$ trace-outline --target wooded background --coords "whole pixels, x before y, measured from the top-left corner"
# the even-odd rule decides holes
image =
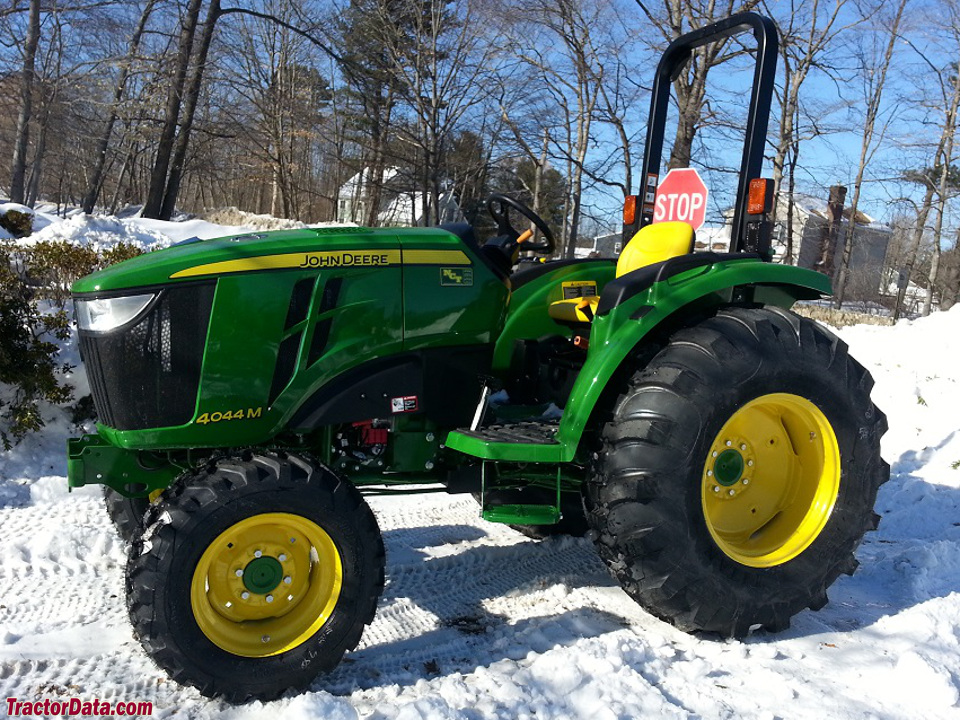
[[[434,224],[443,194],[452,191],[469,221],[485,224],[480,202],[491,190],[517,194],[556,227],[564,255],[601,232],[616,231],[621,197],[637,190],[650,84],[660,52],[679,34],[737,12],[751,10],[773,17],[782,32],[778,90],[767,147],[772,175],[788,201],[801,192],[825,200],[830,185],[845,184],[851,216],[865,210],[894,229],[886,265],[928,292],[925,310],[957,302],[960,285],[954,202],[960,183],[953,160],[960,81],[960,10],[952,1],[810,0],[729,2],[660,0],[256,0],[15,0],[0,10],[0,145],[9,161],[8,198],[31,206],[41,201],[108,214],[139,204],[145,217],[164,218],[229,206],[310,222],[335,220],[343,184],[363,170],[367,180],[364,224],[374,226],[390,168],[399,169],[399,182],[419,197],[421,223]],[[719,222],[738,161],[752,40],[730,41],[703,50],[675,84],[669,167],[700,167],[715,195],[708,221]],[[836,278],[837,297],[863,295],[847,266],[854,238],[843,235],[838,246],[844,258]],[[787,229],[787,260],[793,259],[789,201],[779,219]]]

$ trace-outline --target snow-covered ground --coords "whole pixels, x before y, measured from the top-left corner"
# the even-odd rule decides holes
[[[318,679],[309,693],[271,703],[234,708],[172,683],[155,668],[133,638],[123,605],[124,548],[105,517],[96,488],[66,493],[64,441],[70,430],[62,419],[0,458],[0,696],[26,700],[70,698],[153,701],[155,716],[201,718],[374,718],[378,720],[514,718],[788,718],[960,718],[960,368],[960,309],[892,327],[852,326],[839,332],[877,380],[873,398],[890,418],[882,452],[892,467],[892,480],[881,489],[877,508],[884,520],[859,549],[860,570],[834,584],[825,609],[800,613],[786,632],[732,642],[686,635],[644,613],[611,579],[587,540],[565,538],[536,542],[477,517],[477,506],[467,495],[372,499],[388,552],[388,583],[376,617],[359,646],[333,674]],[[150,232],[169,233],[167,226],[143,226]]]

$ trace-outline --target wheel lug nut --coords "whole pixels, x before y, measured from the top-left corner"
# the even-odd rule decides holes
[[[720,489],[720,487],[715,485],[714,487],[713,485],[713,492],[715,493],[719,493]]]
[[[274,599],[273,595],[267,595],[265,599],[267,603],[271,603],[275,600]]]
[[[238,577],[238,578],[243,576],[244,572],[242,569],[237,569],[235,572],[236,577]]]
[[[718,453],[717,451],[713,451],[712,453],[712,457],[718,457]]]
[[[751,459],[752,460],[748,460],[747,465],[751,467],[754,465],[754,461]]]
[[[256,558],[260,558],[262,555],[262,551],[258,550],[257,549],[254,553],[254,555]]]
[[[286,554],[281,554],[277,557],[280,562],[284,562],[288,559],[287,558]]]
[[[230,608],[232,607],[232,602],[228,601],[225,603],[225,607]]]
[[[283,578],[283,582],[288,585],[292,583],[292,578],[291,576],[287,576]]]
[[[289,601],[292,601],[294,597],[292,594],[290,594],[287,596],[287,600]]]
[[[747,448],[746,444],[741,443],[740,448],[741,451],[745,451]]]
[[[734,489],[730,489],[728,492],[728,495],[732,497],[733,496],[735,495],[735,491]]]
[[[263,643],[268,643],[270,640],[270,636],[268,635],[263,635],[261,639]]]
[[[727,447],[731,447],[733,443],[732,442],[731,440],[727,440],[725,443],[725,444]]]
[[[242,592],[241,597],[244,600],[248,600],[250,597],[250,593],[246,591]]]
[[[712,470],[708,470],[707,472],[707,476],[710,477],[714,476],[713,475],[713,471]]]
[[[750,481],[749,478],[745,478],[742,480],[742,484],[744,485],[748,485]]]

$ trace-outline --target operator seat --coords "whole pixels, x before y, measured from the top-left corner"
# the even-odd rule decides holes
[[[619,278],[635,270],[662,262],[672,258],[691,253],[694,247],[695,235],[693,228],[688,223],[671,221],[656,223],[644,226],[637,232],[622,251],[618,259],[615,276]],[[576,325],[589,324],[594,317],[600,296],[585,297],[566,299],[551,303],[549,310],[550,316],[559,323],[567,325]]]

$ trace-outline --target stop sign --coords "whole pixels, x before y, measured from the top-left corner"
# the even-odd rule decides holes
[[[708,191],[706,186],[695,169],[690,168],[671,169],[657,189],[653,222],[670,221],[679,221],[687,223],[695,230],[700,228],[705,220]]]

